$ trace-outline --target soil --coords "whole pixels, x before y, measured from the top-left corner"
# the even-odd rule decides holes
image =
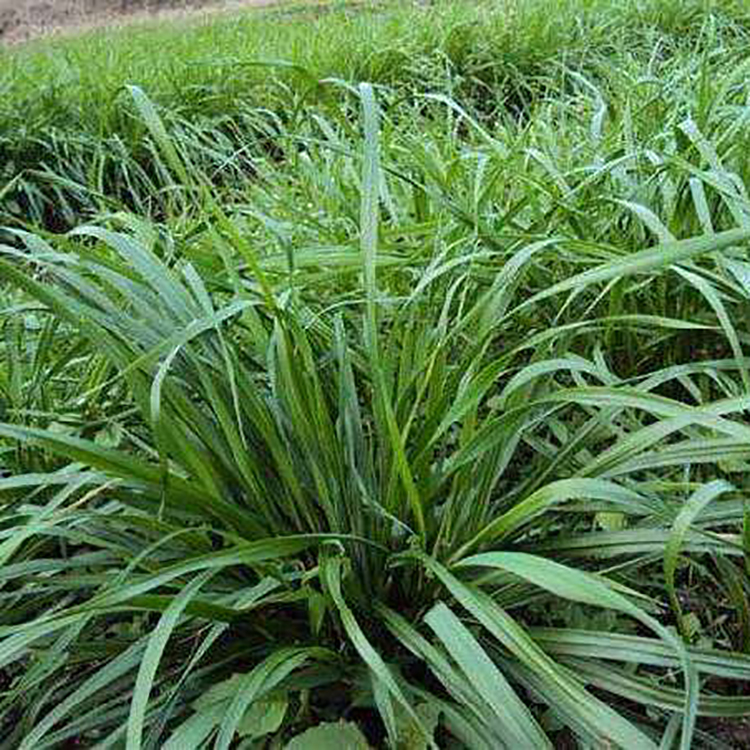
[[[0,0],[0,44],[11,44],[25,41],[43,35],[79,31],[92,28],[155,17],[165,19],[174,18],[198,11],[211,12],[236,9],[246,6],[259,6],[270,5],[282,0]]]

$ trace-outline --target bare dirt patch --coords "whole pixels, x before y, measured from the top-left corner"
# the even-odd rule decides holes
[[[38,36],[64,32],[69,32],[155,17],[163,19],[175,18],[202,10],[207,12],[236,9],[246,6],[263,6],[275,4],[284,0],[0,0],[0,43],[18,43]]]

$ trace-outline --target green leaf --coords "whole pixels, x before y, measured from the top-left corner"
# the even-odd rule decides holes
[[[145,645],[142,641],[134,644],[123,653],[99,669],[77,689],[43,717],[24,738],[18,750],[33,750],[38,747],[49,730],[78,708],[83,705],[100,691],[107,688],[137,666],[142,658]]]
[[[345,631],[350,641],[375,678],[415,721],[420,721],[413,708],[393,674],[381,656],[364,633],[343,595],[342,588],[342,568],[345,562],[340,558],[325,553],[320,562],[320,576],[321,582],[337,609]],[[397,730],[391,716],[383,715],[391,740],[397,741]]]
[[[684,619],[675,583],[675,575],[682,546],[686,535],[692,524],[705,507],[723,494],[734,489],[732,485],[722,480],[717,480],[702,487],[692,494],[676,517],[669,535],[664,554],[664,570],[665,580],[672,608],[677,620],[679,630],[686,640],[690,640],[689,625]]]
[[[286,697],[270,698],[256,702],[249,707],[242,719],[237,730],[240,737],[256,739],[276,732],[281,726],[286,715],[289,703]]]
[[[387,446],[394,456],[394,465],[402,484],[417,529],[422,535],[426,531],[422,503],[406,454],[404,439],[396,419],[381,357],[378,327],[378,294],[376,273],[378,248],[379,203],[381,184],[381,175],[379,163],[379,131],[377,102],[370,84],[361,83],[359,89],[362,104],[365,134],[360,221],[361,243],[367,307],[365,323],[365,341],[375,388],[375,405],[380,429],[383,448]]]
[[[193,715],[176,728],[162,747],[162,750],[196,750],[205,747],[205,742],[220,723],[223,710],[220,704],[216,704]]]
[[[166,161],[182,185],[187,186],[192,183],[187,169],[164,125],[153,103],[140,87],[128,84],[127,88],[139,113],[157,146],[162,152]]]
[[[720,233],[703,235],[682,240],[661,243],[655,247],[632,253],[623,258],[605,263],[598,267],[573,276],[554,284],[525,302],[515,310],[516,314],[523,309],[527,309],[552,296],[568,291],[581,289],[590,284],[600,283],[633,275],[657,271],[698,256],[745,243],[750,239],[750,230],[742,229],[731,229]]]
[[[490,521],[476,536],[455,554],[454,559],[458,560],[476,547],[489,543],[497,543],[532,521],[548,509],[571,500],[587,499],[608,501],[612,503],[613,509],[620,507],[629,510],[639,507],[647,507],[645,499],[636,492],[619,486],[612,482],[583,478],[575,478],[554,482],[538,490],[528,497],[515,504],[512,509]]]
[[[654,750],[654,743],[642,732],[607,705],[585,690],[574,676],[549,657],[533,640],[526,631],[485,593],[463,583],[439,563],[423,555],[415,555],[446,587],[451,594],[516,660],[536,676],[542,696],[552,706],[559,705],[593,736],[607,739],[622,746]],[[547,569],[545,577],[556,574]],[[470,566],[464,561],[457,568]],[[481,560],[485,555],[477,555]]]
[[[437,702],[425,702],[415,706],[415,710],[421,721],[421,725],[413,720],[408,713],[397,707],[396,716],[398,739],[397,750],[428,750],[434,742],[435,734],[437,730],[442,711]]]
[[[643,623],[673,647],[682,664],[685,677],[684,713],[682,747],[686,750],[692,741],[698,702],[698,677],[691,659],[682,642],[656,620],[601,580],[591,575],[543,558],[523,553],[498,553],[481,554],[468,558],[457,564],[456,568],[474,566],[498,568],[514,574],[561,597],[595,606],[610,608],[628,614]]]
[[[335,655],[325,649],[317,647],[289,647],[277,649],[246,674],[242,675],[237,683],[237,689],[224,712],[215,746],[217,750],[229,750],[250,708],[258,702],[267,698],[270,693],[277,689],[279,684],[310,660],[325,661],[335,661]]]
[[[285,750],[370,750],[370,746],[362,733],[355,724],[343,721],[336,723],[324,723],[310,729],[292,739],[286,746]]]
[[[187,605],[203,586],[216,574],[216,570],[207,570],[197,576],[178,594],[164,612],[148,640],[148,644],[141,663],[134,687],[128,724],[126,746],[127,750],[140,750],[142,743],[142,735],[148,709],[149,699],[162,655]]]
[[[503,744],[509,747],[520,747],[527,743],[537,748],[552,748],[550,742],[528,709],[470,632],[445,604],[437,603],[426,616],[425,621],[433,630],[481,698],[492,711],[492,719],[487,722],[493,725]]]
[[[232,675],[230,678],[214,684],[193,701],[191,705],[196,712],[204,711],[218,704],[226,702],[230,700],[236,695],[242,676],[243,675],[237,673]]]
[[[662,667],[674,669],[679,667],[679,660],[671,647],[660,640],[638,636],[590,630],[551,628],[533,628],[529,630],[533,637],[547,652],[557,655]],[[701,673],[729,680],[750,681],[750,656],[730,651],[689,647],[690,654],[696,667]]]

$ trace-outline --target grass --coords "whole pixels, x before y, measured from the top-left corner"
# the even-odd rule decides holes
[[[0,142],[5,153],[1,398],[0,659],[2,747],[248,748],[309,747],[733,747],[750,712],[750,518],[747,505],[750,198],[747,194],[747,12],[733,2],[536,2],[520,4],[454,3],[433,12],[384,6],[254,16],[174,33],[164,28],[34,45],[6,55]]]
[[[133,45],[126,34],[93,33],[77,41],[50,42],[6,55],[6,78],[1,85],[7,107],[0,114],[0,141],[8,173],[21,176],[4,202],[10,216],[46,221],[59,228],[70,225],[81,210],[99,211],[103,200],[125,202],[141,211],[152,205],[165,180],[143,142],[143,125],[129,108],[124,86],[135,81],[165,110],[164,115],[179,130],[183,148],[193,160],[207,162],[229,183],[243,182],[254,161],[277,156],[277,141],[295,127],[307,107],[337,106],[338,97],[320,80],[365,80],[411,92],[435,90],[477,102],[504,96],[513,111],[522,112],[535,89],[543,85],[544,65],[552,60],[585,57],[588,40],[576,23],[556,24],[514,2],[506,13],[490,4],[460,3],[446,5],[427,25],[413,8],[362,11],[362,7],[343,4],[343,10],[315,11],[292,5],[279,11],[203,25],[180,34],[157,27],[140,32],[141,45]],[[485,102],[490,116],[497,104]]]

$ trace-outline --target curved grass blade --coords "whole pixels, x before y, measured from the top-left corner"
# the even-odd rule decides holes
[[[682,747],[686,750],[690,748],[697,712],[699,689],[698,676],[688,652],[683,643],[659,622],[607,585],[600,579],[588,574],[533,555],[511,552],[490,552],[469,557],[456,564],[455,568],[468,567],[490,567],[512,573],[560,597],[598,607],[606,607],[628,614],[648,627],[674,648],[682,666],[686,684],[683,707]]]
[[[444,567],[426,556],[411,554],[417,557],[428,570],[432,571],[456,600],[521,664],[535,675],[543,687],[541,691],[546,701],[554,705],[558,704],[579,723],[586,727],[588,733],[606,742],[614,742],[623,747],[632,747],[641,750],[655,750],[655,744],[642,732],[607,705],[585,690],[577,679],[553,660],[538,646],[524,629],[488,596],[480,590],[463,583]]]
[[[732,485],[722,480],[717,480],[702,487],[692,494],[673,522],[664,553],[664,574],[670,602],[677,621],[679,631],[687,641],[688,636],[678,595],[675,584],[675,575],[684,538],[694,521],[704,508],[723,494],[735,490]]]
[[[151,693],[162,655],[186,607],[200,590],[218,571],[214,570],[206,570],[194,578],[172,601],[162,615],[149,638],[140,666],[133,691],[127,729],[126,750],[139,750],[142,746],[142,736]]]
[[[444,603],[438,603],[425,615],[425,621],[434,632],[461,669],[464,675],[492,711],[495,730],[508,748],[521,747],[531,742],[535,748],[552,748],[551,743],[534,718],[505,678],[470,632]]]

